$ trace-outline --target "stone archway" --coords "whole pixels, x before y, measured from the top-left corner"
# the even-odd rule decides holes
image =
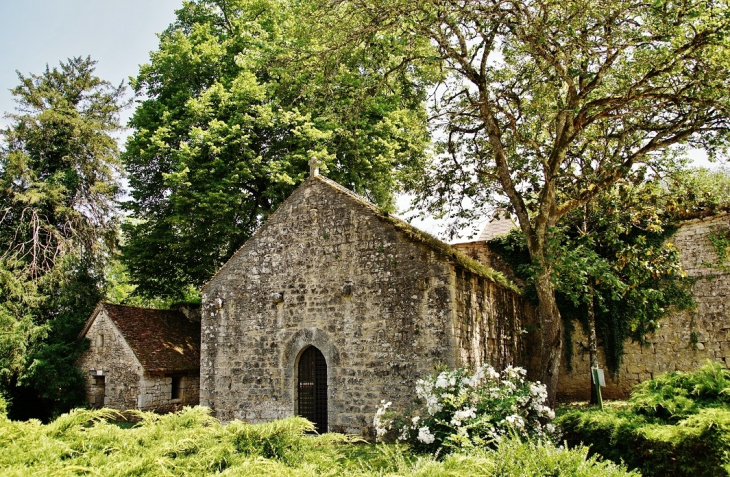
[[[298,415],[306,418],[315,424],[316,431],[320,433],[327,432],[328,428],[327,364],[326,360],[321,351],[314,346],[307,346],[301,354],[298,363],[298,380],[297,391]]]
[[[284,387],[290,400],[292,414],[299,415],[299,367],[300,359],[305,351],[310,347],[315,347],[322,355],[326,364],[327,422],[327,428],[320,432],[326,432],[330,430],[341,431],[338,417],[342,410],[342,404],[339,395],[340,390],[336,383],[340,383],[340,358],[338,350],[334,345],[331,336],[323,330],[315,328],[304,328],[299,330],[286,340],[282,350],[280,365],[284,371]]]

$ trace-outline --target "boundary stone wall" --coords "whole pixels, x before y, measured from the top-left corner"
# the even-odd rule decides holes
[[[658,331],[648,336],[646,346],[627,341],[618,379],[606,372],[607,387],[602,389],[602,396],[612,399],[625,399],[635,384],[650,379],[656,374],[668,371],[689,371],[697,368],[709,360],[720,362],[730,367],[730,274],[717,266],[718,258],[708,236],[712,231],[730,227],[730,214],[725,213],[711,217],[685,221],[670,240],[681,252],[682,265],[688,276],[696,279],[693,292],[697,305],[696,309],[673,314],[663,319]],[[589,357],[587,346],[587,336],[581,326],[577,325],[573,335],[574,351],[573,372],[568,373],[565,361],[561,368],[558,395],[561,400],[586,400],[590,397]],[[605,367],[604,351],[599,347],[599,362]]]

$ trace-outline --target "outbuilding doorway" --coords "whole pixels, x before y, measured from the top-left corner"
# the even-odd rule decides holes
[[[315,424],[318,433],[323,433],[328,431],[327,398],[327,365],[324,357],[320,350],[313,346],[309,346],[302,352],[298,366],[298,415],[306,418]]]
[[[91,400],[90,404],[92,408],[97,409],[104,407],[105,395],[105,376],[96,376],[92,378],[92,393]]]

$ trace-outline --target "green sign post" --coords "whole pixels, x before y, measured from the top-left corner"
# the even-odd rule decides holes
[[[592,376],[592,381],[596,389],[597,400],[599,405],[600,409],[603,410],[603,406],[601,392],[601,387],[605,385],[605,380],[603,370],[596,368],[591,368]]]

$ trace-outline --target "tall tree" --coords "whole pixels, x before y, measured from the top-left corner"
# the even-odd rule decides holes
[[[578,209],[622,178],[639,181],[648,173],[659,173],[680,156],[683,146],[704,147],[712,153],[727,144],[730,112],[726,83],[729,71],[728,36],[730,13],[727,0],[682,0],[662,2],[635,0],[425,0],[323,1],[322,17],[334,28],[343,23],[365,25],[350,32],[351,39],[379,32],[404,42],[427,37],[438,50],[434,56],[449,77],[436,90],[432,125],[442,131],[437,160],[419,199],[437,212],[448,205],[464,214],[464,203],[480,205],[493,200],[497,190],[518,219],[534,266],[540,271],[534,283],[539,300],[542,379],[548,386],[550,401],[554,402],[562,347],[562,321],[555,301],[554,260],[549,254],[550,231],[572,210]]]
[[[558,307],[563,318],[583,324],[587,334],[591,367],[598,367],[598,339],[602,342],[608,369],[618,376],[624,343],[629,338],[643,344],[647,334],[656,330],[661,320],[671,312],[686,309],[694,304],[691,292],[692,280],[687,278],[681,267],[679,252],[672,244],[671,237],[676,228],[678,201],[663,180],[636,185],[623,183],[615,185],[598,196],[595,201],[566,215],[550,236],[550,254],[554,257],[553,276]],[[513,267],[525,282],[531,285],[540,271],[532,266],[522,231],[515,231],[508,236],[495,239],[490,243]],[[570,333],[566,332],[565,358],[570,367],[573,345],[569,340]],[[699,196],[704,191],[694,189]]]
[[[116,232],[115,201],[118,197],[121,171],[117,144],[113,134],[120,129],[119,116],[123,88],[113,86],[94,75],[95,62],[88,58],[73,58],[55,68],[47,68],[43,74],[26,76],[18,73],[20,85],[11,91],[18,105],[16,113],[6,115],[12,123],[0,132],[2,143],[0,150],[0,326],[0,375],[2,387],[18,398],[12,403],[10,414],[16,417],[44,417],[74,404],[82,394],[81,376],[72,363],[84,345],[75,340],[86,318],[103,293],[103,269],[115,246]],[[28,404],[29,414],[19,410]]]
[[[386,208],[392,206],[392,193],[409,175],[407,170],[422,167],[428,136],[424,125],[426,85],[418,72],[398,67],[419,54],[422,44],[404,44],[375,36],[364,39],[324,65],[317,61],[320,50],[319,33],[303,20],[310,3],[281,0],[198,0],[185,3],[173,24],[160,36],[159,50],[152,53],[149,64],[143,66],[132,86],[142,100],[130,124],[135,131],[128,141],[123,159],[129,174],[133,200],[127,204],[134,220],[125,229],[124,259],[139,293],[149,296],[180,296],[191,287],[199,287],[231,256],[306,175],[308,161],[315,158],[329,176]]]

